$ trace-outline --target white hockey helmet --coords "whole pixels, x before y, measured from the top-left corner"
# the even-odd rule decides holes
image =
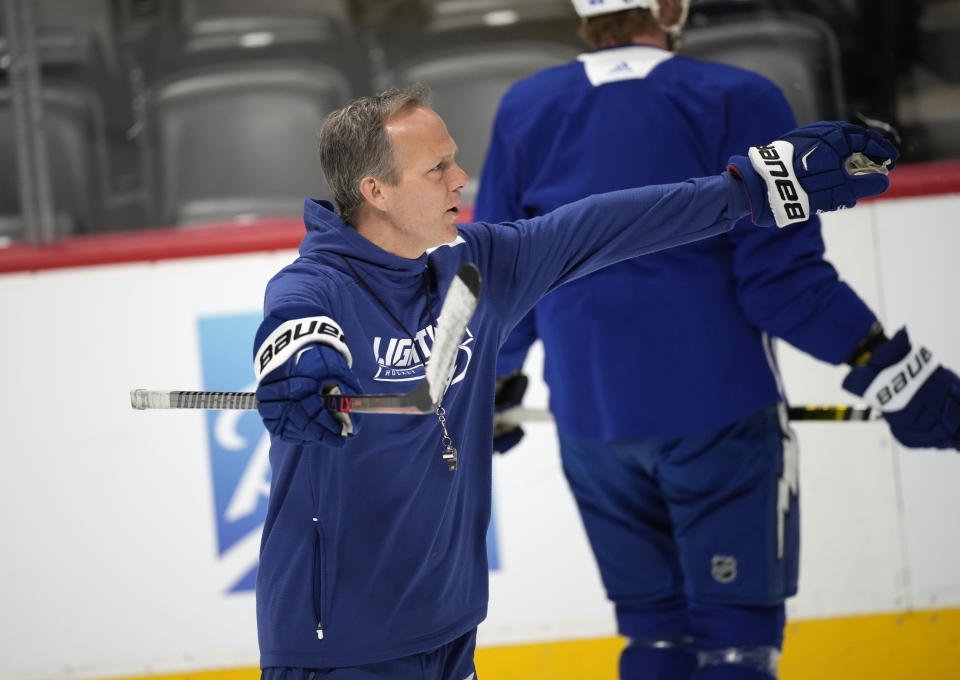
[[[642,9],[649,9],[656,19],[660,21],[660,0],[571,0],[579,17],[585,18],[622,11],[635,8]],[[675,23],[670,25],[661,25],[664,30],[675,36],[681,32],[688,15],[690,0],[679,0],[681,5],[680,15]]]
[[[621,11],[632,8],[651,9],[651,5],[655,6],[659,4],[657,0],[572,0],[574,6],[577,13],[580,17],[588,17]]]

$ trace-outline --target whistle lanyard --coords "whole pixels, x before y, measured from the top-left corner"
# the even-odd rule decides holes
[[[427,360],[419,344],[413,335],[360,274],[347,256],[339,254],[356,278],[365,288],[380,306],[409,338],[422,364],[426,368]],[[446,412],[441,403],[435,412],[443,434],[441,441],[441,457],[447,464],[449,471],[457,470],[458,452],[446,427]],[[424,288],[429,319],[435,334],[437,323],[432,311],[428,270],[426,266],[423,275]]]

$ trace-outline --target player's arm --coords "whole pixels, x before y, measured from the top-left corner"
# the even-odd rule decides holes
[[[839,276],[832,264],[824,258],[825,250],[819,218],[815,217],[809,221],[779,230],[758,230],[751,224],[739,224],[728,236],[734,247],[732,255],[738,302],[746,317],[757,327],[818,359],[836,365],[842,363],[876,320],[875,314]]]
[[[734,256],[739,298],[747,315],[756,325],[820,359],[836,364],[847,362],[852,368],[842,385],[884,414],[896,439],[908,447],[960,448],[960,379],[951,371],[941,366],[926,347],[912,344],[904,328],[888,339],[873,312],[838,276],[832,265],[825,260],[819,221],[814,213],[810,219],[777,232],[738,227],[729,236],[737,245]],[[888,160],[877,132],[865,133],[853,128],[846,140],[831,136],[819,139],[800,137],[785,152],[801,159],[802,173],[815,168],[816,192],[830,192],[831,200],[844,207],[857,196],[845,196],[848,187],[835,183],[848,177],[886,183],[886,174],[896,161],[895,155]],[[824,143],[845,160],[839,178],[838,171],[817,169],[813,157]],[[765,176],[766,200],[775,204],[785,198],[762,168],[758,175]],[[753,152],[749,160],[769,166],[769,160]],[[771,209],[785,218],[790,208]],[[764,202],[763,196],[751,199],[753,204]]]

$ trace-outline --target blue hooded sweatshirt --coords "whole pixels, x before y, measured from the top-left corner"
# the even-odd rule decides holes
[[[284,320],[327,315],[340,325],[353,358],[352,369],[365,393],[408,392],[424,374],[422,363],[407,334],[390,315],[398,317],[429,359],[433,318],[459,266],[470,261],[479,268],[484,282],[479,304],[460,349],[454,378],[443,399],[448,429],[459,452],[459,468],[451,473],[441,457],[441,429],[435,416],[381,415],[355,416],[360,431],[340,448],[294,444],[274,438],[271,443],[272,486],[263,534],[256,592],[261,665],[318,668],[369,664],[434,649],[475,628],[484,619],[489,595],[485,537],[490,515],[492,430],[496,359],[507,333],[543,295],[560,284],[617,261],[728,231],[749,210],[740,182],[725,173],[719,176],[590,197],[537,218],[506,224],[459,224],[459,238],[412,260],[382,250],[341,221],[328,201],[305,201],[306,234],[298,258],[268,282],[263,319],[253,349]]]

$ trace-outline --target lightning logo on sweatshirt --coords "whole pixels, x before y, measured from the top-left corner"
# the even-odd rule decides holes
[[[383,382],[398,382],[422,380],[426,369],[421,359],[421,354],[429,362],[434,339],[434,327],[428,326],[416,333],[412,341],[410,337],[374,337],[372,349],[378,368],[372,379]],[[454,377],[451,384],[457,383],[465,377],[472,355],[473,334],[468,328],[459,348]]]

